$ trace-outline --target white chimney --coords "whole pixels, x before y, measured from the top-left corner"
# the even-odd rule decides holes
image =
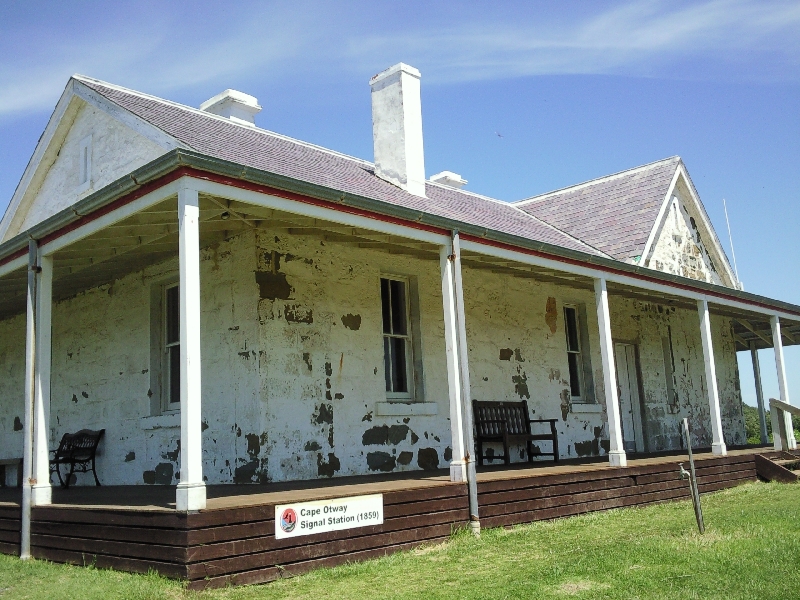
[[[459,189],[468,183],[468,181],[463,179],[460,175],[449,171],[443,171],[435,175],[431,176],[430,181],[454,188]]]
[[[425,180],[420,93],[420,71],[408,65],[399,63],[372,77],[370,81],[371,90],[374,150],[375,174],[380,177],[417,196],[425,197]]]
[[[232,89],[228,89],[204,102],[199,106],[200,110],[227,118],[234,122],[245,125],[251,126],[255,126],[254,116],[262,110],[256,98],[247,94]]]

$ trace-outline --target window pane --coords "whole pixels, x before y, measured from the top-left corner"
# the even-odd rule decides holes
[[[406,340],[399,338],[390,338],[392,349],[392,385],[393,389],[390,391],[404,393],[408,393],[406,357]]]
[[[392,389],[392,373],[391,350],[390,338],[384,336],[384,355],[385,373],[386,391],[391,393]]]
[[[180,403],[180,345],[169,347],[168,351],[169,371],[169,403]]]
[[[390,301],[389,280],[385,279],[381,279],[381,299],[382,305],[383,327],[383,333],[391,333],[391,318]]]
[[[406,312],[406,303],[405,282],[394,280],[390,280],[391,294],[392,324],[392,333],[399,335],[407,335]]]
[[[574,308],[568,307],[564,307],[567,341],[568,350],[578,352],[580,349],[578,338],[578,328],[576,312]]]
[[[170,344],[179,342],[180,336],[180,303],[179,286],[166,289],[166,343]]]
[[[579,370],[580,354],[574,353],[568,353],[568,357],[570,381],[571,396],[576,397],[580,397],[581,395]]]

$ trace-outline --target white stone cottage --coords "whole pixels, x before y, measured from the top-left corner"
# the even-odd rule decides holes
[[[627,454],[681,449],[680,421],[688,416],[696,445],[724,455],[728,446],[745,444],[736,351],[775,343],[783,399],[788,401],[780,344],[800,337],[800,307],[742,291],[681,159],[675,157],[511,204],[460,189],[466,182],[453,172],[425,178],[418,71],[401,63],[372,78],[374,164],[258,128],[253,120],[260,109],[254,97],[228,89],[196,109],[81,76],[71,77],[0,224],[0,458],[28,455],[33,504],[49,503],[47,456],[65,432],[105,428],[97,465],[103,485],[178,484],[178,509],[203,508],[206,484],[265,482],[448,468],[456,481],[465,478],[472,436],[469,400],[527,400],[534,418],[557,418],[562,458],[608,455],[612,464],[625,465]],[[90,476],[78,475],[77,485],[94,483]]]

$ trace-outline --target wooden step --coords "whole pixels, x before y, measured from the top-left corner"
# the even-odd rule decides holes
[[[756,469],[759,477],[767,481],[775,481],[783,483],[793,483],[798,481],[798,475],[779,463],[781,459],[775,460],[771,460],[761,455],[755,455]]]

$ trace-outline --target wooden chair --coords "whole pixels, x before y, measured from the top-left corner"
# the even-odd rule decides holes
[[[50,471],[57,474],[61,486],[65,489],[69,487],[72,476],[76,471],[85,473],[92,472],[97,486],[101,485],[97,476],[95,461],[97,447],[104,434],[104,429],[96,431],[84,429],[72,434],[68,433],[64,434],[58,447],[53,453],[53,457],[50,461]],[[60,465],[69,465],[69,472],[65,479],[61,476]]]
[[[528,455],[528,462],[533,463],[533,445],[534,441],[551,441],[553,452],[539,452],[538,455],[552,456],[555,463],[559,461],[557,433],[556,428],[557,419],[546,419],[530,420],[529,415],[527,401],[523,400],[519,402],[490,402],[473,400],[473,412],[474,416],[476,453],[482,467],[485,458],[501,458],[497,456],[488,457],[483,454],[483,443],[502,443],[504,451],[502,457],[506,465],[510,464],[509,445],[514,444],[525,443]],[[533,424],[538,425],[549,424],[550,433],[532,433]]]

